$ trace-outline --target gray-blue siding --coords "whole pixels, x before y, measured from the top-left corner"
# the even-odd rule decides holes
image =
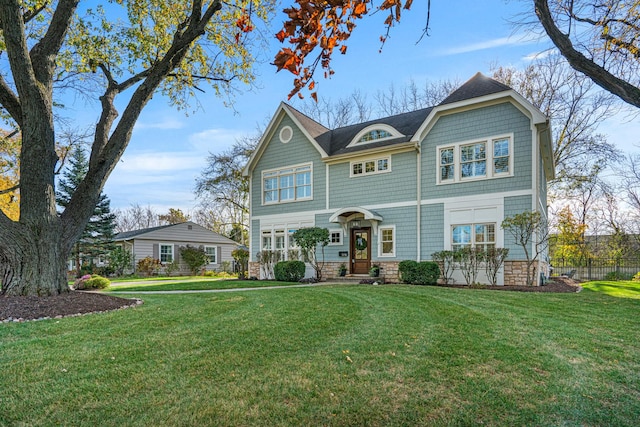
[[[384,218],[379,227],[395,226],[396,238],[396,257],[378,257],[378,234],[373,234],[373,248],[371,255],[373,261],[381,260],[398,261],[406,259],[416,259],[417,249],[416,216],[416,206],[410,207],[379,209],[375,211]],[[345,235],[343,241],[343,245],[333,246],[333,245],[325,247],[325,254],[328,260],[338,260],[340,251],[348,251],[349,247],[350,235]],[[330,215],[316,215],[316,226],[331,229],[335,229],[340,228],[338,224],[328,222]]]
[[[421,249],[422,247],[421,260],[427,260],[432,259],[431,255],[435,252],[443,250],[445,245],[444,238],[444,203],[424,205],[421,208]]]
[[[324,209],[326,204],[325,194],[326,182],[325,164],[321,159],[321,155],[296,126],[291,119],[285,116],[273,134],[270,142],[257,163],[252,175],[251,201],[253,215],[270,215],[282,213],[312,211]],[[262,171],[272,169],[283,168],[309,162],[313,162],[312,179],[313,200],[269,205],[262,205]],[[278,135],[283,126],[290,126],[293,130],[293,138],[286,144],[280,142]]]
[[[424,199],[436,199],[450,196],[454,191],[456,196],[484,194],[526,189],[530,189],[532,184],[532,164],[531,160],[532,148],[532,132],[529,118],[509,102],[440,117],[422,143],[423,181],[422,193]],[[439,168],[438,162],[439,154],[437,150],[438,146],[485,138],[508,133],[514,133],[514,176],[508,177],[449,184],[436,185]]]
[[[329,173],[330,199],[329,206],[333,209],[355,206],[366,206],[415,201],[417,197],[417,156],[415,151],[391,155],[391,172],[350,177],[350,161],[331,165]],[[373,156],[372,159],[385,156]]]
[[[504,200],[504,217],[507,218],[519,213],[526,211],[530,211],[532,208],[532,200],[531,196],[517,196],[515,197],[506,197]],[[509,250],[508,260],[526,259],[522,247],[516,244],[514,239],[509,232],[503,229],[505,246]]]

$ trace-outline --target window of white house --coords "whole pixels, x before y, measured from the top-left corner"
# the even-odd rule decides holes
[[[438,148],[439,167],[438,182],[443,183],[456,182],[473,179],[493,178],[503,176],[510,176],[512,172],[513,157],[511,136],[503,136],[470,143],[460,143],[449,146],[443,146]]]
[[[160,262],[164,264],[173,262],[174,257],[173,254],[173,245],[171,244],[161,244],[159,245],[160,257]]]
[[[492,247],[495,247],[495,229],[496,225],[493,223],[488,223],[486,224],[468,224],[454,225],[452,228],[452,250],[458,250],[467,247],[474,247],[481,248],[485,250]]]
[[[329,245],[342,245],[342,231],[338,230],[334,231],[330,231],[330,236]]]
[[[308,164],[277,170],[267,171],[263,172],[263,201],[265,204],[306,200],[312,199],[312,165]]]
[[[205,252],[207,256],[209,259],[209,264],[217,264],[217,247],[215,246],[205,246]]]
[[[379,230],[379,237],[380,241],[379,254],[380,257],[391,257],[395,256],[395,227],[381,227]]]
[[[389,172],[390,170],[390,158],[386,157],[384,158],[364,160],[364,161],[351,162],[351,176],[357,176],[380,173]]]

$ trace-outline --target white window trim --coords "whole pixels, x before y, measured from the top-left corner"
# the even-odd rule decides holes
[[[174,262],[176,258],[175,255],[174,244],[172,243],[159,243],[158,246],[158,254],[160,262],[164,265],[167,264]],[[162,247],[164,246],[169,246],[171,249],[171,261],[162,261]]]
[[[336,229],[334,230],[329,230],[329,236],[330,240],[328,245],[331,246],[341,246],[344,244],[344,240],[343,231],[341,230]],[[339,234],[339,242],[332,242],[331,239],[331,235],[335,233]]]
[[[350,178],[355,178],[380,174],[388,173],[392,171],[391,156],[382,156],[384,157],[369,158],[353,161],[350,162]],[[356,164],[363,164],[363,172],[360,174],[353,174],[353,166]],[[371,172],[366,172],[366,168],[365,164],[372,161],[375,163],[376,170]],[[381,160],[387,160],[387,169],[382,171],[378,170],[378,162]]]
[[[479,221],[481,222],[458,223],[450,225],[450,241],[449,246],[451,250],[454,250],[454,243],[453,241],[454,235],[453,231],[455,227],[462,226],[470,226],[471,230],[470,243],[469,247],[474,248],[478,246],[485,246],[491,243],[494,247],[498,247],[497,243],[498,239],[498,224],[494,222],[490,221]],[[494,241],[492,242],[476,243],[476,232],[475,227],[479,225],[494,225]],[[457,245],[462,247],[465,245]]]
[[[217,251],[218,247],[216,246],[210,245],[206,245],[205,247],[204,245],[205,253],[208,248],[213,248],[214,250],[214,252],[215,262],[213,262],[209,261],[208,265],[215,265],[219,264],[218,256]],[[207,256],[209,256],[208,253]]]
[[[514,133],[505,134],[447,144],[443,144],[436,147],[436,184],[441,185],[501,178],[506,177],[510,177],[514,175],[514,163],[515,159],[514,150]],[[461,169],[460,148],[467,145],[477,144],[478,143],[484,143],[486,148],[486,155],[485,159],[486,165],[484,176],[476,176],[463,178]],[[509,139],[509,172],[505,173],[494,173],[494,151],[493,142],[505,138]],[[440,154],[442,149],[453,148],[454,160],[453,159],[454,171],[454,179],[441,180],[441,159]]]
[[[396,229],[396,225],[388,225],[384,226],[379,226],[378,231],[378,258],[389,258],[396,257],[397,238]],[[393,239],[392,243],[393,247],[392,249],[392,253],[388,254],[383,254],[383,243],[382,238],[383,234],[383,230],[392,230],[393,235]]]
[[[261,197],[263,206],[275,205],[289,203],[293,203],[303,201],[308,201],[313,200],[313,162],[299,164],[267,170],[263,170],[261,174]],[[310,167],[311,194],[309,197],[297,198],[297,188],[295,180],[295,169],[302,168],[305,167]],[[294,198],[290,200],[280,201],[280,171],[292,170],[294,170]],[[266,202],[265,199],[265,192],[264,183],[266,174],[271,174],[276,173],[272,176],[277,179],[277,184],[278,200]]]
[[[281,143],[285,144],[291,141],[293,137],[293,129],[289,126],[285,126],[280,130],[279,135],[279,139]],[[286,132],[290,132],[289,133],[288,137],[284,135]]]
[[[351,141],[347,146],[347,148],[369,144],[375,143],[396,138],[404,136],[404,135],[391,126],[382,123],[378,123],[366,127],[359,132]],[[375,130],[382,130],[390,133],[392,136],[388,137],[367,141],[359,142],[362,137],[366,134]]]

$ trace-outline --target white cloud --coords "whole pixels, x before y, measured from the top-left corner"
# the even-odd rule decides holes
[[[137,174],[146,173],[154,173],[172,171],[182,171],[197,168],[201,168],[204,163],[204,159],[201,154],[190,152],[140,152],[135,154],[125,154],[117,167],[119,172]]]
[[[439,51],[439,55],[446,56],[455,55],[497,48],[513,46],[520,46],[538,42],[538,37],[529,34],[525,35],[520,34],[511,36],[497,38],[459,46],[455,46],[450,48]]]
[[[184,121],[176,118],[176,116],[169,116],[163,115],[162,117],[158,117],[156,121],[147,121],[139,120],[136,124],[134,129],[135,131],[144,130],[154,129],[165,130],[171,130],[182,129],[185,125]]]
[[[545,58],[557,52],[555,49],[545,49],[547,50],[533,52],[523,57],[523,61],[529,62]]]
[[[198,151],[211,152],[218,152],[230,147],[240,138],[247,134],[247,132],[238,130],[219,128],[215,128],[211,129],[206,129],[189,135],[188,140],[191,145]]]

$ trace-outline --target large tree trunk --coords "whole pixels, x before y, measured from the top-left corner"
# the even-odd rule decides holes
[[[67,283],[66,264],[68,253],[64,248],[60,232],[60,228],[57,222],[50,224],[45,224],[38,227],[25,228],[15,233],[15,237],[11,245],[0,249],[0,280],[2,284],[1,294],[8,295],[32,295],[45,296],[56,295],[70,291]]]

